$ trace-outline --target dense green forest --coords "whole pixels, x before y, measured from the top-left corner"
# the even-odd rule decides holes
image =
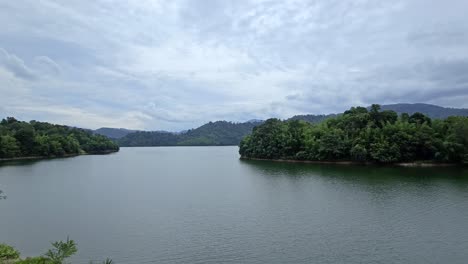
[[[8,117],[0,122],[0,158],[33,157],[31,156],[52,157],[80,154],[98,154],[119,151],[119,146],[106,137],[101,135],[94,135],[92,132],[81,129],[66,126],[34,121],[27,122],[19,121],[12,117]]]
[[[354,107],[340,115],[317,124],[313,124],[299,120],[281,121],[277,119],[270,119],[253,129],[252,134],[245,137],[241,142],[239,152],[243,158],[281,159],[323,161],[348,161],[388,163],[422,161],[430,161],[456,163],[468,163],[468,117],[449,117],[445,119],[432,119],[422,113],[415,113],[411,115],[403,113],[399,117],[396,112],[388,110],[381,111],[380,105],[373,105],[369,109],[362,107]]]
[[[191,129],[183,133],[157,132],[159,131],[149,132],[142,131],[129,134],[117,140],[118,144],[121,146],[207,146],[212,145],[216,146],[229,145],[238,145],[242,138],[251,132],[254,127],[261,123],[255,122],[236,123],[224,121],[217,121],[215,122],[210,122],[195,129]]]

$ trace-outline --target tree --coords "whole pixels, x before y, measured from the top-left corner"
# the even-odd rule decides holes
[[[246,154],[251,155],[245,157],[251,157],[273,159],[285,157],[285,144],[287,141],[287,126],[283,122],[278,119],[269,119],[260,126],[254,128],[252,135],[249,139],[250,143],[256,142],[249,147],[249,148],[242,148],[243,152],[240,154]],[[241,142],[241,146],[242,145],[246,146],[247,142]],[[250,153],[243,153],[248,149]]]
[[[0,244],[0,262],[3,263],[3,261],[19,259],[19,252],[12,247],[8,245],[4,244]]]
[[[378,162],[385,163],[389,163],[396,162],[400,159],[400,155],[399,150],[396,144],[391,143],[384,139],[381,140],[381,141],[374,143],[371,144],[370,155],[373,160]]]
[[[423,114],[418,112],[415,113],[409,117],[408,122],[413,123],[420,125],[422,125],[424,123],[431,125],[431,119]]]
[[[21,123],[17,122],[16,131],[14,134],[14,136],[19,143],[20,145],[22,155],[26,156],[31,154],[34,146],[35,129],[30,124],[26,123]]]
[[[351,158],[356,161],[362,162],[367,160],[368,153],[365,147],[359,144],[356,144],[351,148],[350,153]]]
[[[339,129],[330,128],[319,140],[318,159],[321,160],[337,160],[345,158],[348,154],[348,142],[345,134],[343,130]]]
[[[29,257],[25,259],[20,259],[20,253],[12,247],[8,245],[4,244],[0,244],[0,263],[31,264],[64,264],[66,259],[70,257],[76,253],[77,249],[76,245],[74,241],[67,238],[66,242],[59,241],[52,243],[53,248],[47,251],[43,256],[33,257]],[[107,259],[100,263],[105,264],[112,264],[113,262],[110,258],[105,258]],[[90,261],[91,264],[94,262]]]
[[[4,135],[6,136],[0,136],[0,158],[11,158],[16,157],[20,154],[20,150],[19,145],[16,139],[13,137],[9,135]]]
[[[52,243],[53,249],[48,250],[44,255],[46,257],[54,264],[62,264],[65,259],[70,257],[76,253],[77,252],[77,248],[75,242],[67,237],[67,239],[65,242],[61,241],[59,241]]]
[[[297,120],[293,120],[286,123],[287,129],[285,137],[286,139],[285,146],[286,146],[284,151],[286,156],[295,156],[299,151],[303,151],[305,148],[304,132],[307,125],[307,123],[303,121]]]

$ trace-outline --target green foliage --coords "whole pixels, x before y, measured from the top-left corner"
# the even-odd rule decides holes
[[[78,154],[83,153],[97,154],[118,151],[119,147],[105,136],[93,134],[89,131],[81,129],[35,121],[25,122],[19,121],[12,117],[8,117],[0,122],[0,158],[9,158],[35,156],[49,157],[53,157]]]
[[[59,241],[52,243],[53,249],[48,250],[44,255],[47,258],[54,264],[62,264],[65,259],[70,257],[76,253],[77,251],[76,245],[74,241],[67,238],[66,242],[60,241]]]
[[[55,264],[54,262],[49,259],[45,257],[39,256],[41,257],[29,257],[25,259],[14,262],[16,264]]]
[[[77,248],[75,242],[67,238],[66,242],[60,241],[52,243],[53,249],[48,250],[43,256],[33,257],[29,257],[25,259],[20,259],[20,254],[12,247],[8,245],[4,244],[0,244],[0,263],[11,264],[64,264],[65,259],[69,258],[77,252]],[[104,264],[111,264],[114,262],[110,259],[108,258],[104,261],[100,263]],[[94,262],[90,262],[91,264]]]
[[[8,245],[4,244],[0,244],[0,261],[9,260],[14,260],[19,258],[19,252],[12,247]]]
[[[386,163],[420,161],[432,161],[458,163],[468,163],[468,117],[450,117],[444,120],[432,120],[419,112],[411,115],[403,114],[399,117],[395,112],[387,110],[381,112],[380,105],[372,105],[369,110],[363,107],[354,107],[340,115],[317,124],[302,122],[295,120],[281,121],[277,119],[270,119],[254,129],[252,133],[241,141],[239,151],[242,157],[251,158],[276,159],[287,159],[328,161],[349,160],[361,162],[373,162]]]
[[[21,154],[19,145],[16,139],[13,137],[9,135],[0,135],[0,157],[6,158],[10,158],[18,156]]]
[[[311,123],[319,123],[327,119],[332,118],[338,116],[335,114],[330,114],[328,115],[296,115],[288,119],[289,120],[299,120]]]
[[[362,162],[367,160],[368,158],[368,154],[367,150],[364,146],[360,144],[357,144],[353,146],[350,151],[350,156],[352,160]]]
[[[286,143],[288,139],[288,128],[286,124],[278,119],[269,119],[261,125],[253,129],[253,133],[246,140],[241,142],[240,147],[241,151],[245,153],[249,156],[254,156],[258,158],[274,159],[286,156],[287,149],[285,147]]]

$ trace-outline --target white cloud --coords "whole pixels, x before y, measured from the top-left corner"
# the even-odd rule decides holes
[[[4,26],[0,36],[0,104],[8,114],[88,127],[111,126],[146,129],[183,130],[211,120],[223,119],[237,121],[274,116],[284,118],[294,114],[338,112],[357,104],[408,102],[426,102],[455,107],[467,107],[468,85],[464,72],[468,61],[468,19],[464,13],[468,6],[464,0],[432,1],[430,6],[423,0],[374,1],[369,0],[327,1],[294,0],[290,1],[262,0],[214,1],[203,0],[157,1],[124,1],[112,2],[100,0],[89,3],[75,0],[66,2],[21,0],[0,3],[0,22]]]
[[[31,80],[35,79],[36,76],[34,74],[31,69],[28,68],[25,64],[23,60],[12,54],[10,54],[5,50],[0,48],[0,66],[2,66],[7,70],[17,77],[22,79]]]

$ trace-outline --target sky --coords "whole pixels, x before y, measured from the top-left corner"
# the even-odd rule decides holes
[[[443,106],[468,108],[468,0],[396,0],[392,1],[362,0],[180,0],[121,0],[117,1],[103,0],[84,1],[80,0],[16,0],[0,2],[0,114],[24,120],[38,120],[87,128],[116,127],[135,129],[177,131],[195,127],[209,121],[222,120],[240,122],[252,119],[287,118],[297,114],[323,114],[340,112],[357,105],[400,103],[429,103]]]

